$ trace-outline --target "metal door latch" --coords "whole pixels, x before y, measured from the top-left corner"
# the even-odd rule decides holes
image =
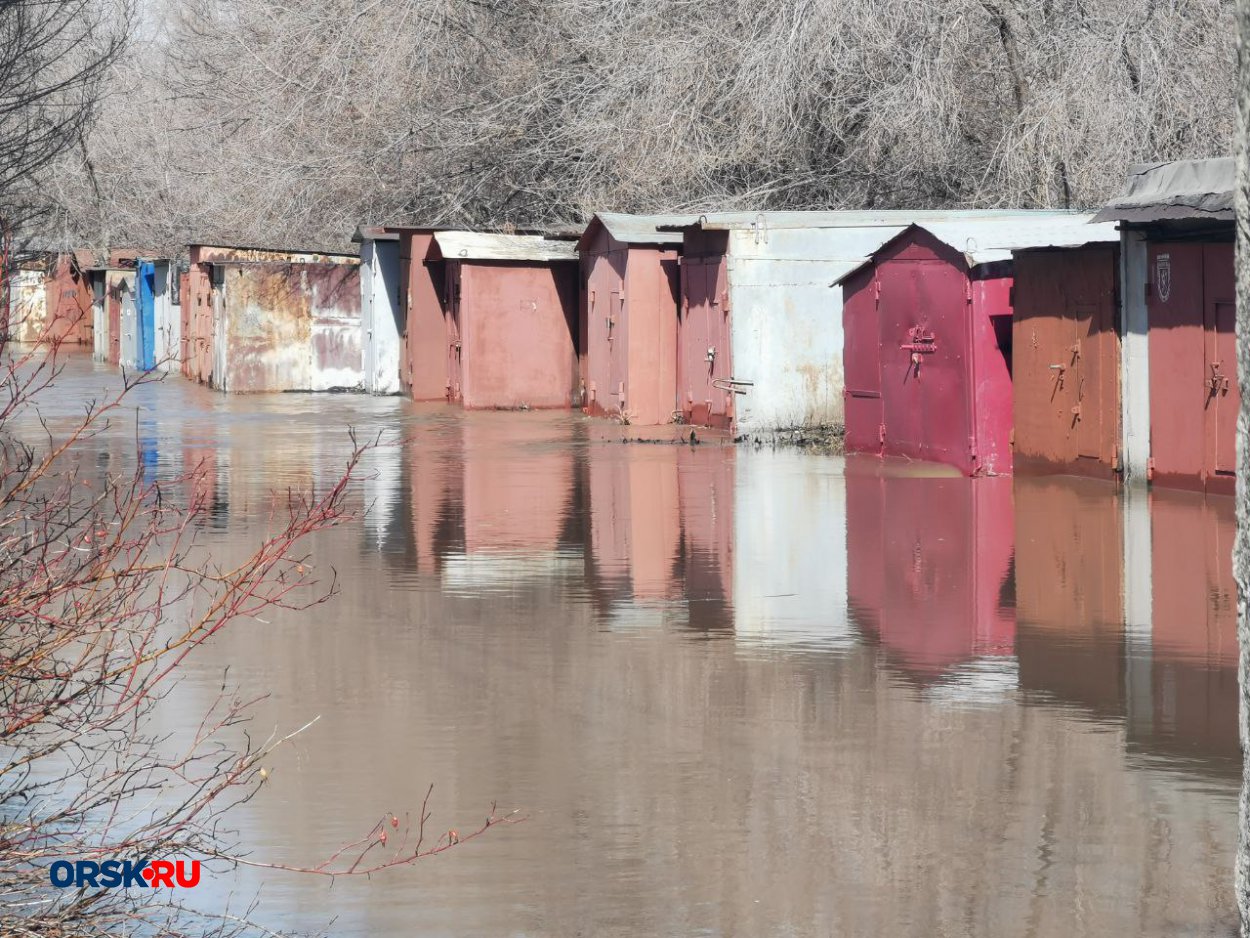
[[[918,360],[914,357],[919,354],[931,354],[936,352],[937,348],[934,334],[919,325],[909,329],[908,336],[911,341],[900,344],[900,349],[913,352],[913,361]]]
[[[1223,361],[1210,362],[1211,376],[1206,383],[1211,396],[1221,392],[1226,393],[1230,388],[1230,381],[1229,377],[1222,374],[1219,370]]]

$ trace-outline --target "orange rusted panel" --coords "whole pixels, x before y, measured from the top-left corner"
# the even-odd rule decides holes
[[[1017,252],[1014,262],[1013,374],[1015,465],[1038,471],[1065,472],[1104,478],[1118,478],[1120,344],[1116,325],[1117,313],[1118,249],[1113,246],[1094,246],[1077,249]]]
[[[48,319],[44,338],[48,341],[82,344],[91,344],[93,339],[92,316],[92,304],[93,294],[84,269],[80,267],[78,258],[70,254],[59,254],[49,272],[46,289]]]
[[[359,386],[361,370],[359,269],[356,265],[296,263],[292,264],[219,265],[224,273],[214,301],[221,310],[215,336],[225,344],[214,349],[213,385],[229,392],[320,390]]]
[[[212,266],[200,260],[201,246],[192,245],[190,249],[190,262],[187,274],[187,285],[182,297],[182,369],[185,376],[200,383],[211,384],[213,379],[214,343],[214,292],[212,284]]]

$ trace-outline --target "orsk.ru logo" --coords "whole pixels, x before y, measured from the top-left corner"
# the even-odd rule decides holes
[[[50,882],[54,887],[139,888],[193,888],[200,881],[200,861],[137,860],[108,860],[101,862],[85,860],[73,861],[61,860],[53,863],[49,869]]]

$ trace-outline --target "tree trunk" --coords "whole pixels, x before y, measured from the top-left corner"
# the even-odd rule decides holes
[[[1250,393],[1243,393],[1238,425],[1237,497],[1236,506],[1238,529],[1234,550],[1234,573],[1239,592],[1238,615],[1240,711],[1239,729],[1243,756],[1243,776],[1239,808],[1239,844],[1236,862],[1235,889],[1243,938],[1250,936],[1250,762],[1246,759],[1250,750],[1250,611],[1245,600],[1250,586],[1250,489]],[[1250,0],[1238,0],[1236,11],[1238,40],[1237,113],[1235,144],[1237,172],[1236,200],[1237,214],[1237,349],[1239,382],[1242,388],[1250,388],[1250,229],[1250,149],[1247,145],[1247,134],[1250,129]]]

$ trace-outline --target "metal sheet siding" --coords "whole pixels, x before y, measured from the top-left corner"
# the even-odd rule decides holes
[[[177,267],[168,261],[157,261],[155,267],[156,367],[167,372],[179,372],[181,367],[181,306],[173,302],[174,277],[178,276]],[[179,292],[180,299],[184,294]]]
[[[400,266],[400,247],[397,241],[366,241],[362,244],[360,274],[363,357],[362,369],[365,390],[374,394],[394,394],[400,392],[401,331],[399,326]]]
[[[48,288],[45,272],[35,269],[19,269],[11,278],[11,298],[9,324],[12,341],[25,344],[38,342],[44,333],[48,315]]]
[[[155,263],[148,261],[139,262],[137,270],[136,283],[135,359],[131,364],[142,370],[153,370],[156,359],[156,278]]]
[[[133,272],[128,275],[127,288],[121,295],[120,322],[119,365],[127,369],[138,368],[139,354],[139,299],[138,295],[139,285],[137,276]]]
[[[840,425],[844,422],[843,389],[843,329],[841,311],[841,290],[833,285],[837,262],[818,258],[825,249],[814,245],[811,259],[787,259],[779,233],[773,233],[768,243],[756,244],[753,232],[735,231],[730,234],[730,254],[727,273],[732,311],[733,379],[751,384],[737,385],[736,416],[738,433],[758,433],[795,427]],[[779,257],[767,256],[774,245],[782,249]],[[829,232],[809,232],[815,242]]]
[[[467,408],[571,408],[577,393],[578,373],[577,338],[577,264],[487,263],[460,261],[459,266],[459,292],[458,305],[461,399]]]
[[[227,392],[319,391],[360,386],[361,376],[359,273],[354,265],[299,263],[225,267],[223,285],[214,300],[220,308],[214,343],[214,386]]]
[[[134,277],[133,271],[109,270],[106,275],[106,283],[109,344],[108,363],[121,366],[124,362],[124,331],[127,318],[126,310],[130,309],[130,320],[133,320],[133,299]]]
[[[121,358],[120,353],[121,331],[121,286],[118,279],[120,274],[109,270],[106,274],[106,295],[105,300],[108,342],[106,357],[106,362],[113,365],[119,365]]]
[[[1014,458],[1017,469],[1025,467],[1112,479],[1118,478],[1120,410],[1119,390],[1120,344],[1117,329],[1116,287],[1119,261],[1116,247],[1093,247],[1067,250],[1022,252],[1014,260],[1013,368]]]
[[[215,338],[214,387],[232,393],[308,389],[311,385],[311,364],[312,318],[308,313],[306,298],[300,295],[285,265],[254,267],[226,266],[220,294],[221,311]]]
[[[92,312],[93,320],[93,360],[100,362],[106,362],[108,358],[109,340],[106,283],[106,273],[102,270],[96,270],[91,272],[90,278],[93,296]]]
[[[693,416],[697,406],[713,414],[717,427],[731,423],[739,433],[762,433],[795,427],[841,425],[845,421],[842,291],[837,282],[904,229],[900,224],[883,224],[877,215],[833,214],[830,227],[772,228],[769,215],[752,227],[731,226],[720,232],[713,223],[686,231],[685,263],[690,269],[683,282],[683,317],[691,322],[690,341],[681,342],[680,363],[682,410],[692,422],[705,423],[707,418]],[[697,373],[700,356],[705,372],[707,348],[717,345],[703,335],[701,349],[693,341],[701,326],[699,309],[708,290],[707,277],[695,270],[718,243],[722,245],[726,322],[730,332],[732,370],[715,368],[714,382],[701,393],[689,376]]]
[[[360,388],[362,384],[362,344],[359,267],[355,265],[304,265],[298,269],[301,290],[307,294],[312,325],[312,354],[310,391]]]

